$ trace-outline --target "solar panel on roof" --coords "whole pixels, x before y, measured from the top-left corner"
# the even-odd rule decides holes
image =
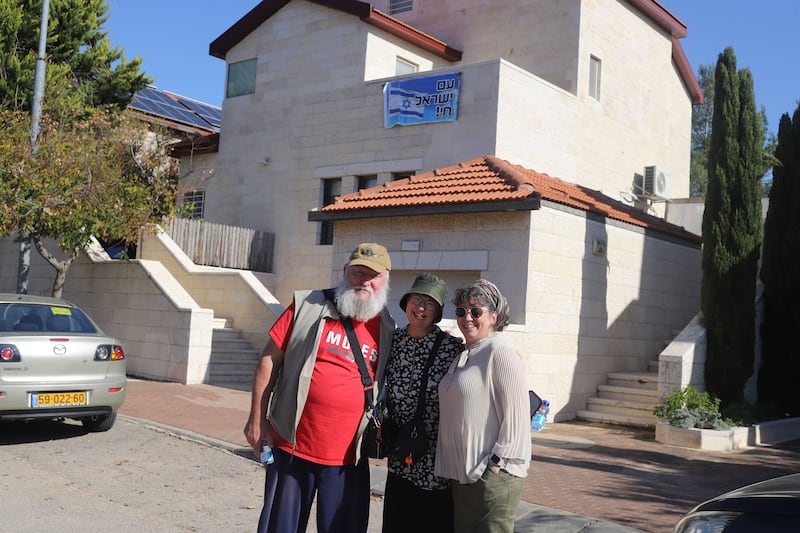
[[[212,106],[189,100],[176,95],[174,98],[168,94],[151,87],[148,87],[137,92],[132,100],[130,108],[174,121],[204,129],[218,129],[221,124],[221,110]]]
[[[217,127],[221,125],[222,112],[220,108],[215,107],[188,99],[180,98],[179,96],[179,102],[199,114],[203,118],[213,125]]]

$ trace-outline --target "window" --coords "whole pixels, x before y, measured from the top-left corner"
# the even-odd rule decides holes
[[[336,178],[332,179],[323,179],[322,202],[323,207],[333,203],[335,197],[341,195],[341,190],[342,182],[341,178]],[[333,221],[320,221],[319,245],[331,245],[333,242]]]
[[[226,87],[226,98],[230,98],[243,95],[255,93],[256,69],[257,63],[256,59],[251,59],[243,61],[229,64]]]
[[[601,78],[601,60],[594,56],[590,56],[589,88],[589,96],[599,101],[600,100]]]
[[[377,175],[367,175],[363,176],[357,176],[357,190],[367,189],[373,187],[377,186]]]
[[[409,11],[411,11],[413,7],[413,0],[389,0],[389,14],[393,15]]]
[[[418,72],[419,68],[417,64],[413,63],[398,56],[396,59],[396,70],[395,74],[399,76],[400,75],[410,74]]]
[[[204,207],[205,190],[193,190],[182,193],[179,205],[183,210],[181,216],[182,218],[195,219],[203,219]]]

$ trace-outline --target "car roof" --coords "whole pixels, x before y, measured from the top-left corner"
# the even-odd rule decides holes
[[[766,480],[739,488],[712,499],[698,506],[694,511],[727,511],[767,513],[800,516],[800,473],[796,473]]]
[[[58,305],[64,307],[76,307],[72,303],[64,299],[45,296],[23,294],[7,293],[0,293],[0,303],[23,303],[47,305]]]

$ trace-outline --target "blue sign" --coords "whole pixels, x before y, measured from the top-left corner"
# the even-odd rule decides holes
[[[400,80],[386,83],[384,87],[385,119],[385,127],[390,128],[396,125],[408,125],[438,122],[451,122],[457,120],[457,114],[459,87],[459,77],[458,72],[436,76]]]

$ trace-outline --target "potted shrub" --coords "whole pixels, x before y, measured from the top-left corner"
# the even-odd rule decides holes
[[[654,408],[653,412],[656,417],[668,423],[672,426],[687,429],[693,428],[721,430],[728,429],[732,425],[723,420],[719,410],[720,398],[713,398],[706,392],[699,392],[690,385],[682,389],[674,388],[672,394],[664,398],[663,402]]]
[[[738,427],[730,420],[722,418],[719,409],[720,399],[711,397],[707,392],[700,392],[691,386],[682,389],[674,388],[672,394],[666,397],[654,410],[654,414],[659,420],[656,425],[656,441],[663,443],[707,450],[728,450],[747,447],[749,438],[749,428]]]

